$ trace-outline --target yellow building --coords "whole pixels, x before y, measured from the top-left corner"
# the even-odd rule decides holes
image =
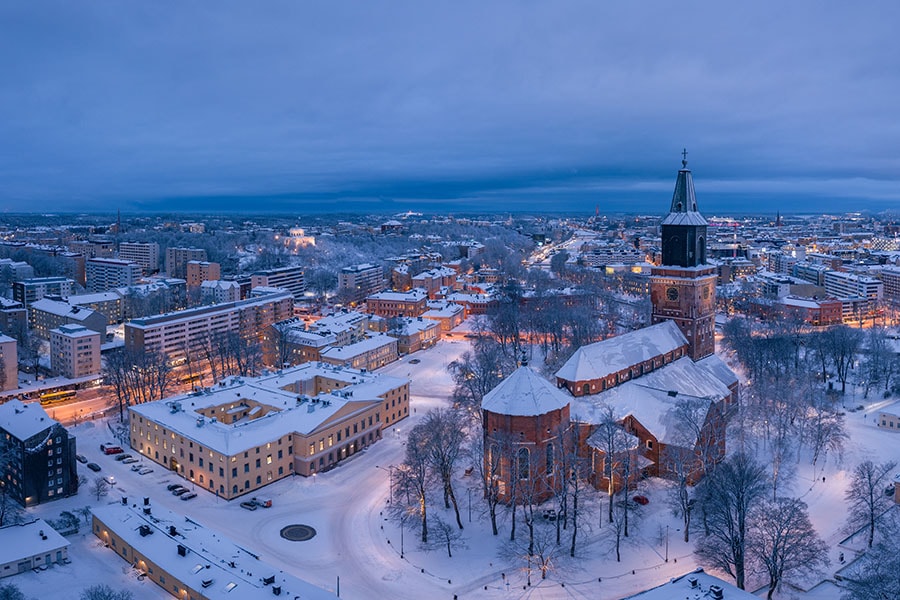
[[[293,474],[306,475],[326,470],[382,438],[382,429],[409,415],[409,380],[318,363],[308,363],[291,369],[255,378],[230,378],[214,387],[164,400],[130,407],[131,448],[207,490],[229,499],[254,491],[272,482]]]

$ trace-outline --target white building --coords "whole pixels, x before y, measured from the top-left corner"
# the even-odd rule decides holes
[[[269,600],[274,597],[299,598],[310,600],[336,600],[338,596],[285,573],[274,565],[270,565],[217,532],[189,518],[149,503],[129,505],[121,502],[93,508],[93,533],[113,552],[173,596],[183,600]]]
[[[42,519],[37,519],[31,522],[11,525],[0,528],[0,578],[55,564],[64,564],[69,562],[68,555],[69,542]]]
[[[136,263],[142,268],[144,275],[148,275],[159,271],[159,266],[160,248],[158,243],[154,242],[122,242],[119,246],[118,258],[124,260]]]
[[[229,302],[236,302],[240,300],[240,285],[237,281],[214,280],[200,282],[200,299],[203,304],[217,304]]]
[[[100,373],[101,367],[100,355],[101,337],[99,333],[77,324],[66,324],[50,331],[51,363],[51,371],[56,375],[72,379],[93,375]]]
[[[120,287],[126,287],[135,284],[140,278],[142,273],[141,266],[136,263],[125,260],[106,258],[94,258],[86,261],[86,279],[88,292],[101,292]]]
[[[882,300],[884,285],[882,281],[873,277],[837,271],[826,271],[824,279],[824,286],[828,294],[839,298],[852,297],[859,297],[877,301]]]
[[[251,276],[251,288],[264,287],[276,287],[286,289],[290,291],[296,299],[301,299],[306,288],[304,278],[304,271],[302,266],[289,266],[253,273]]]

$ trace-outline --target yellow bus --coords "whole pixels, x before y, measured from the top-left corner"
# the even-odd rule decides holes
[[[72,390],[63,390],[65,391],[60,391],[41,394],[40,399],[41,405],[46,406],[61,402],[76,395],[76,391]]]

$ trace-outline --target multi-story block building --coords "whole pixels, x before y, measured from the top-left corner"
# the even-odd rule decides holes
[[[135,352],[159,352],[171,358],[183,357],[188,350],[196,349],[223,334],[231,332],[239,333],[247,339],[263,341],[271,324],[289,318],[293,311],[293,297],[289,292],[282,290],[245,300],[195,308],[176,312],[135,319],[125,324],[125,348]]]
[[[409,380],[313,363],[255,378],[230,378],[207,390],[130,407],[131,447],[147,458],[206,489],[228,499],[252,492],[272,482],[294,474],[307,475],[326,470],[379,440],[384,428],[409,415]]]
[[[66,324],[50,331],[50,352],[51,372],[55,375],[72,379],[99,374],[101,369],[100,354],[101,338],[100,334],[81,325],[71,324]]]
[[[71,279],[64,277],[42,277],[22,280],[13,282],[13,299],[22,304],[27,310],[32,303],[43,298],[48,295],[58,296],[65,299],[72,295],[73,287],[75,282]]]
[[[407,292],[382,292],[371,295],[366,298],[367,311],[378,316],[387,318],[400,316],[411,317],[421,316],[427,309],[428,295],[420,289],[413,289]]]
[[[90,309],[77,306],[72,306],[65,302],[56,301],[45,298],[32,304],[29,314],[31,328],[34,334],[43,339],[49,339],[51,330],[67,324],[78,324],[105,336],[107,321],[105,315]]]
[[[115,244],[113,239],[99,236],[94,236],[86,240],[81,240],[73,241],[68,244],[68,249],[72,252],[81,254],[88,259],[93,258],[111,258],[114,256]]]
[[[900,268],[896,267],[884,267],[879,275],[883,284],[883,296],[885,300],[895,306],[900,305]]]
[[[17,350],[17,343],[15,339],[9,336],[0,334],[0,391],[14,390],[18,388],[17,371],[18,367]]]
[[[141,278],[141,266],[136,263],[123,260],[107,258],[94,258],[87,261],[86,267],[87,289],[91,292],[102,292],[121,287],[127,287],[135,284]]]
[[[140,266],[144,275],[149,275],[159,271],[159,263],[160,251],[159,244],[155,242],[122,242],[119,246],[118,258],[124,260],[136,263]]]
[[[829,295],[840,298],[853,297],[858,297],[878,302],[882,299],[884,285],[882,281],[876,278],[868,276],[836,271],[827,271],[825,275],[824,286]]]
[[[432,347],[441,339],[441,324],[435,320],[427,319],[422,317],[414,318],[403,317],[395,320],[393,329],[388,330],[387,334],[398,339],[398,353],[407,354]]]
[[[205,249],[195,248],[185,248],[171,247],[166,249],[165,268],[168,276],[182,279],[186,279],[186,266],[189,261],[207,261],[208,257]]]
[[[301,299],[306,288],[305,284],[303,267],[299,266],[290,266],[256,272],[251,275],[251,288],[264,287],[276,287],[289,290],[294,295],[295,299]]]
[[[208,281],[216,281],[221,279],[221,268],[220,263],[204,261],[189,261],[186,265],[186,275],[187,287],[194,288],[201,286],[202,283]]]
[[[8,258],[2,258],[0,261],[0,277],[10,281],[34,278],[34,268],[26,262],[20,261],[14,261]]]
[[[72,306],[91,309],[100,313],[106,317],[108,324],[112,324],[121,323],[124,318],[124,303],[123,296],[117,291],[73,295],[68,298],[68,303]]]
[[[230,302],[238,302],[241,298],[241,293],[240,284],[234,281],[216,280],[209,280],[200,283],[200,299],[202,304],[218,304]]]
[[[25,404],[18,400],[10,400],[0,406],[0,445],[5,446],[4,485],[8,487],[11,496],[23,506],[28,507],[76,494],[78,489],[78,480],[75,457],[76,453],[76,439],[59,423],[50,417],[38,403]]]
[[[0,333],[17,336],[26,329],[28,320],[26,310],[22,303],[4,297],[0,297]]]
[[[359,303],[368,296],[384,289],[384,275],[383,270],[379,265],[365,264],[357,265],[343,268],[339,274],[339,292],[345,293],[352,303]]]
[[[322,362],[338,366],[372,371],[398,359],[398,339],[385,335],[377,335],[345,346],[328,348],[320,352]]]

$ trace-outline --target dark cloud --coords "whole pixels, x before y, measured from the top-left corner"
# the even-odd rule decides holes
[[[208,205],[302,210],[350,202],[378,208],[390,200],[403,205],[527,207],[649,210],[667,197],[683,145],[688,147],[703,203],[713,209],[790,200],[798,211],[850,202],[881,208],[898,200],[900,41],[893,29],[900,20],[900,4],[890,1],[854,5],[834,2],[757,2],[745,4],[659,1],[612,4],[599,2],[302,2],[6,3],[0,9],[0,195],[8,209],[46,208],[80,210],[118,205],[143,209],[200,208]]]

